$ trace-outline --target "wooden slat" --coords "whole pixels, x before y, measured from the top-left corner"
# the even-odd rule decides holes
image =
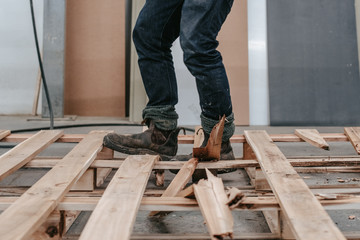
[[[344,129],[345,133],[354,147],[357,153],[360,154],[360,127],[347,127],[345,128]]]
[[[245,135],[248,142],[256,155],[262,169],[288,221],[293,232],[297,239],[322,239],[326,240],[335,239],[345,239],[345,238],[307,186],[291,165],[283,154],[265,131],[245,131]]]
[[[164,192],[161,197],[175,197],[185,186],[189,181],[193,174],[198,163],[198,159],[196,158],[191,158],[189,161],[185,162],[185,163]],[[153,216],[154,216],[158,214],[160,212],[156,211],[152,212],[148,215]]]
[[[274,142],[303,142],[303,140],[299,137],[294,134],[271,134],[270,136]],[[320,135],[328,142],[341,142],[348,141],[348,137],[343,133],[321,133]],[[58,142],[67,142],[71,143],[80,142],[87,134],[64,134],[64,136],[58,139]],[[1,141],[8,142],[20,142],[29,138],[34,134],[10,134]],[[194,135],[178,135],[178,144],[194,144]],[[246,141],[244,135],[235,135],[229,140],[233,143],[245,143]]]
[[[221,178],[216,177],[212,175],[210,171],[206,169],[207,176],[207,180],[201,179],[198,184],[194,184],[194,192],[200,208],[202,214],[204,218],[209,232],[213,240],[219,239],[223,239],[225,237],[232,237],[233,233],[233,219],[230,208],[227,204],[228,203],[228,199],[224,189],[224,186]]]
[[[295,134],[310,144],[323,149],[325,150],[329,150],[329,146],[328,144],[316,129],[295,129]]]
[[[132,230],[145,188],[149,177],[155,162],[159,160],[159,156],[153,156],[147,155],[145,156],[129,156],[118,170],[109,185],[105,191],[103,196],[96,207],[88,221],[80,237],[80,239],[92,240],[105,239],[109,240],[114,239],[130,239],[130,237]]]
[[[9,130],[0,130],[0,140],[6,137],[6,136],[10,135],[11,131]]]
[[[52,143],[58,139],[63,133],[63,131],[54,130],[56,131],[41,131],[34,135],[32,137],[21,143],[1,156],[0,157],[0,180],[1,180],[20,168],[25,164],[31,160],[39,153]]]
[[[92,131],[78,144],[55,166],[29,189],[13,204],[0,215],[0,233],[1,239],[8,240],[21,239],[25,239],[37,229],[42,224],[64,196],[70,188],[73,183],[80,178],[95,158],[97,154],[102,148],[103,137],[109,132],[103,131]]]
[[[181,197],[142,197],[140,210],[159,210],[160,207],[165,207],[167,211],[174,211],[176,207],[182,211],[189,211],[195,208],[195,210],[199,210],[197,200]],[[85,196],[81,197],[75,196],[66,196],[61,200],[56,209],[63,211],[93,211],[97,205],[101,198],[101,196]],[[251,210],[258,211],[271,209],[276,210],[280,210],[278,202],[276,198],[272,196],[262,196],[260,197],[245,197],[243,198],[239,207],[232,210]],[[318,198],[320,202],[324,207],[329,208],[331,207],[340,210],[360,210],[360,198],[357,196],[352,196],[348,194],[333,194],[329,193],[328,195],[332,195],[339,196],[339,199],[321,200],[320,195]],[[4,210],[13,204],[20,197],[0,197],[0,211]],[[358,194],[358,191],[353,193]]]
[[[332,166],[356,166],[360,165],[360,158],[356,156],[342,157],[319,157],[311,156],[307,158],[290,158],[288,159],[292,166],[297,167],[312,167],[319,166],[323,167]],[[204,169],[235,168],[259,167],[258,161],[254,160],[234,160],[230,161],[222,160],[224,161],[210,162],[201,162],[197,165],[196,169]],[[54,159],[50,158],[46,159],[40,158],[36,158],[27,164],[26,163],[25,167],[30,168],[50,168],[56,165],[61,159]],[[93,168],[119,168],[123,162],[123,160],[95,160],[90,167]],[[161,161],[155,164],[154,169],[180,169],[186,162],[180,161]]]

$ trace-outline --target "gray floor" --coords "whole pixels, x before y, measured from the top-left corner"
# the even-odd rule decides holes
[[[168,215],[164,218],[152,217],[148,217],[146,212],[141,211],[138,215],[134,229],[134,233],[172,233],[176,234],[187,233],[206,233],[207,230],[200,212],[174,212]],[[334,156],[357,155],[349,142],[330,142],[330,151],[326,151],[313,147],[306,143],[276,143],[286,156]],[[240,233],[269,232],[267,225],[261,212],[239,211],[233,212],[235,223],[235,233]],[[339,211],[333,210],[328,212],[341,231],[360,231],[360,212],[353,210]],[[38,180],[47,170],[40,169],[24,170],[18,171],[0,182],[0,186],[21,186],[25,187],[30,186]],[[354,184],[358,184],[360,193],[360,182],[355,180],[360,178],[359,173],[339,173],[337,174],[331,173],[321,174],[302,174],[305,181],[309,184],[340,184],[337,179],[340,177],[345,180],[349,180]],[[18,130],[17,129],[49,127],[48,121],[27,121],[31,117],[25,116],[0,116],[0,129]],[[65,133],[87,133],[93,130],[113,130],[119,133],[136,133],[143,130],[141,126],[93,126],[89,127],[63,128]],[[80,124],[129,123],[126,119],[91,117],[79,117],[72,121],[56,121],[54,126]],[[225,186],[249,186],[250,184],[247,174],[242,170],[237,170],[236,172],[220,175],[223,179]],[[70,143],[55,143],[39,155],[54,156],[63,156],[69,152],[75,145]],[[284,133],[293,133],[296,127],[275,127],[263,126],[249,127],[237,126],[235,134],[242,134],[244,130],[255,129],[259,129],[266,130],[269,134]],[[74,235],[79,235],[91,212],[83,212],[76,222],[70,230],[69,234]],[[146,188],[150,189],[165,189],[170,182],[174,175],[166,170],[165,179],[165,187],[161,188],[155,186],[155,181],[153,173]],[[339,133],[343,132],[343,127],[315,127],[321,133]],[[190,153],[192,149],[192,145],[179,145],[179,154],[186,154]],[[4,143],[0,142],[0,154],[2,154],[10,149],[14,144]],[[236,156],[242,156],[242,144],[233,144]],[[116,152],[116,157],[123,157],[125,156]],[[355,216],[355,219],[349,220],[350,215]],[[185,126],[192,129],[195,126]]]

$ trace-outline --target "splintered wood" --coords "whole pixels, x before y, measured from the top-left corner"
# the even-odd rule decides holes
[[[159,156],[129,156],[125,158],[114,158],[114,152],[102,146],[103,137],[110,131],[93,131],[88,134],[65,134],[61,131],[41,131],[35,134],[13,134],[8,130],[0,130],[0,141],[18,143],[15,147],[0,156],[0,180],[5,179],[20,169],[45,168],[50,170],[30,187],[10,186],[0,188],[0,235],[0,239],[10,240],[47,239],[82,239],[222,239],[226,238],[243,239],[299,239],[303,240],[316,239],[360,239],[360,232],[341,232],[330,218],[325,210],[360,210],[359,180],[340,182],[336,185],[307,185],[298,173],[337,172],[345,172],[360,173],[360,127],[346,127],[343,133],[320,133],[315,129],[296,129],[293,134],[277,134],[269,135],[264,131],[245,131],[244,135],[233,136],[230,141],[243,147],[243,156],[231,161],[199,162],[199,158],[191,158],[187,161],[160,161]],[[146,211],[153,215],[160,213],[175,211],[200,211],[205,221],[208,233],[195,234],[190,231],[182,234],[132,233],[138,211]],[[274,142],[305,142],[323,149],[329,149],[329,142],[350,141],[357,153],[350,156],[285,156]],[[271,232],[241,232],[236,227],[236,220],[232,216],[233,211],[261,211]],[[210,169],[239,168],[246,169],[250,179],[251,186],[236,183],[238,188],[228,188],[221,178],[210,174]],[[37,156],[56,142],[76,144],[63,156]],[[71,235],[68,231],[82,211],[93,211],[81,233],[77,235]],[[178,139],[180,144],[193,144],[198,148],[203,142],[202,132],[197,130],[194,136],[182,135]],[[163,189],[146,189],[152,171],[156,171],[156,180],[165,185]],[[207,180],[202,179],[197,184],[190,184],[194,171],[207,171]],[[179,170],[170,183],[163,179],[168,169]],[[351,213],[349,220],[356,221]],[[239,146],[234,144],[233,149]],[[160,221],[166,221],[166,217]]]
[[[233,218],[230,209],[228,205],[229,200],[225,192],[223,183],[221,178],[215,177],[210,171],[206,169],[207,180],[203,179],[194,185],[194,190],[196,198],[203,216],[206,222],[206,225],[213,240],[219,239],[223,239],[225,237],[233,238]]]
[[[316,129],[296,129],[294,133],[305,141],[317,147],[321,148],[325,150],[329,150],[329,146],[328,144]]]

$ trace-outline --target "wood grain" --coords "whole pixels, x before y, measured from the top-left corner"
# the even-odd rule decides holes
[[[232,237],[233,233],[233,218],[229,206],[227,205],[228,199],[224,189],[224,186],[221,178],[216,177],[212,175],[210,171],[206,169],[207,176],[207,180],[201,179],[198,184],[194,184],[194,189],[195,195],[197,200],[202,214],[204,218],[209,232],[213,240],[219,239],[223,239],[225,237]]]
[[[321,148],[325,150],[329,150],[329,145],[316,129],[295,129],[295,135],[299,136],[301,138],[305,141],[314,146]]]
[[[130,239],[131,233],[146,185],[154,164],[160,157],[147,155],[145,156],[129,156],[120,167],[106,189],[103,195],[88,221],[80,237],[80,240],[92,240],[105,239],[109,240],[114,239]]]
[[[297,239],[322,239],[326,240],[335,239],[346,239],[339,230],[321,205],[301,178],[296,172],[284,155],[274,143],[265,131],[245,131],[245,137],[256,155],[262,169],[289,223],[292,231]]]
[[[48,146],[58,139],[62,134],[63,136],[63,131],[56,130],[52,131],[41,131],[34,135],[30,138],[19,144],[1,156],[0,157],[0,180],[1,180],[20,168],[34,158],[38,154]]]
[[[346,127],[344,129],[346,136],[347,136],[354,147],[357,153],[360,154],[360,127]]]
[[[55,166],[29,189],[15,202],[0,215],[0,235],[2,240],[28,239],[29,235],[33,233],[47,218],[68,191],[74,182],[77,181],[90,165],[95,158],[97,154],[102,148],[103,137],[109,132],[103,131],[92,131],[78,144]]]

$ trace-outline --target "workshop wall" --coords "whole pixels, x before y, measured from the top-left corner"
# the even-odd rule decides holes
[[[86,1],[67,1],[66,45],[65,78],[65,101],[64,110],[65,114],[70,114],[85,116],[112,116],[125,117],[125,0],[106,0],[102,1],[92,0]]]
[[[32,112],[35,89],[38,72],[38,62],[33,32],[30,7],[29,1],[25,1],[1,0],[0,17],[0,94],[1,98],[0,103],[0,114],[31,114]],[[43,0],[34,0],[34,9],[40,46],[42,43],[43,27]]]

